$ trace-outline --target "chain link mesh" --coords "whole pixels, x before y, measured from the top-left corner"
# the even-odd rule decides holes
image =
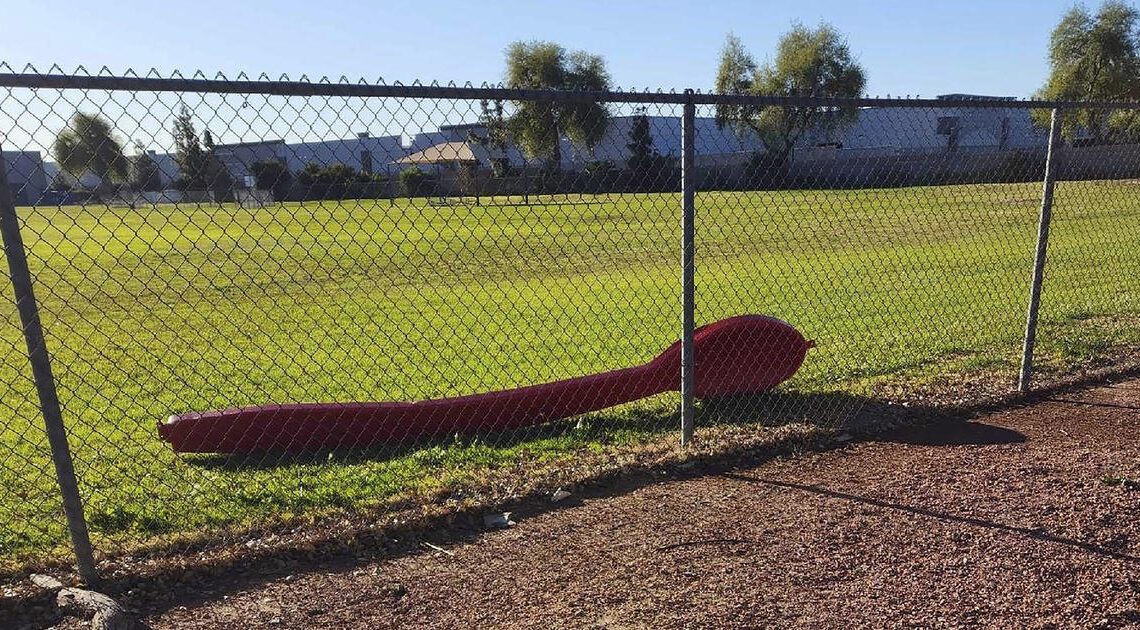
[[[681,334],[681,95],[609,95],[598,129],[574,129],[583,120],[556,94],[508,98],[393,96],[366,97],[242,92],[6,87],[0,94],[0,133],[89,524],[101,557],[211,549],[336,522],[367,526],[414,505],[470,506],[627,465],[639,456],[676,456],[679,399],[674,387],[651,395],[620,376],[608,386],[623,403],[595,413],[504,430],[498,417],[458,432],[406,431],[389,440],[300,453],[177,454],[155,428],[170,415],[258,405],[431,400],[521,387],[647,364]],[[765,107],[812,109],[814,125],[772,136],[755,133],[752,119],[713,104],[698,104],[695,125],[697,325],[751,312],[779,317],[815,342],[798,374],[774,391],[699,402],[696,449],[734,448],[786,430],[829,431],[879,421],[889,406],[971,405],[1011,391],[1017,373],[1036,238],[1047,136],[1026,104],[869,102],[858,108],[764,102]],[[1069,138],[1060,168],[1039,345],[1039,371],[1050,379],[1129,361],[1136,345],[1139,144]],[[0,497],[0,550],[11,566],[47,557],[67,540],[15,309],[3,302]],[[527,150],[515,139],[519,110],[538,111],[548,127]]]

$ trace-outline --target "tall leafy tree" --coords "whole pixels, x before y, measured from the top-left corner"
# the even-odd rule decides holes
[[[479,124],[484,130],[483,135],[473,131],[468,133],[468,140],[486,147],[496,148],[499,154],[491,159],[492,170],[496,177],[504,177],[510,173],[510,161],[506,154],[506,150],[509,144],[509,120],[505,113],[504,103],[500,98],[492,101],[483,98],[480,102],[481,113],[478,120]]]
[[[564,134],[573,141],[592,149],[603,136],[609,121],[609,112],[602,103],[548,101],[515,101],[515,111],[509,122],[510,134],[529,157],[544,159],[552,169],[557,169],[561,161],[560,137]],[[602,91],[610,89],[610,77],[602,57],[581,51],[569,52],[557,43],[534,41],[513,43],[507,50],[506,86],[511,88],[561,90]]]
[[[207,187],[215,193],[215,199],[222,200],[232,194],[233,180],[229,170],[218,157],[216,151],[216,145],[210,130],[206,129],[203,133],[203,144],[206,155],[206,161],[205,170]]]
[[[668,186],[668,182],[675,178],[670,175],[677,166],[677,159],[672,155],[663,155],[656,149],[651,132],[649,118],[642,107],[632,119],[627,146],[630,152],[626,165],[629,172],[634,176],[633,183],[642,190],[658,190],[662,186]]]
[[[1050,75],[1045,86],[1036,94],[1040,98],[1054,100],[1115,100],[1140,98],[1140,14],[1135,8],[1117,0],[1109,0],[1094,14],[1079,4],[1065,14],[1052,32],[1049,49]],[[1062,132],[1070,139],[1083,129],[1098,142],[1109,141],[1114,133],[1132,133],[1140,125],[1133,114],[1086,108],[1066,111],[1062,120]],[[1043,126],[1048,124],[1049,112],[1035,111],[1034,120]]]
[[[648,117],[643,108],[633,117],[629,135],[629,141],[626,145],[630,153],[626,164],[630,170],[639,173],[643,173],[649,169],[657,152],[654,146]]]
[[[172,131],[175,145],[175,159],[182,173],[181,186],[188,190],[212,190],[217,195],[227,195],[232,185],[232,179],[228,171],[214,153],[215,145],[211,134],[207,129],[200,140],[194,124],[191,111],[183,104],[175,118]]]
[[[200,190],[208,188],[207,181],[207,169],[208,155],[203,148],[194,124],[191,111],[183,104],[175,118],[173,124],[172,132],[175,148],[175,160],[179,166],[182,175],[181,184],[183,188]]]
[[[110,123],[98,115],[77,112],[70,120],[67,127],[58,134],[52,148],[52,153],[61,169],[77,179],[89,174],[97,176],[103,183],[124,182],[128,179],[129,163],[124,153],[122,144],[115,138]]]
[[[797,23],[779,41],[774,61],[759,65],[737,37],[728,35],[716,76],[716,91],[725,94],[769,96],[795,96],[853,98],[862,95],[866,84],[865,71],[852,54],[844,38],[833,26],[823,23],[813,29]],[[850,122],[858,114],[855,108],[820,107],[795,105],[763,107],[733,104],[717,106],[716,119],[720,126],[732,125],[755,132],[764,144],[771,162],[778,164],[786,162],[797,142],[811,129],[835,127]]]

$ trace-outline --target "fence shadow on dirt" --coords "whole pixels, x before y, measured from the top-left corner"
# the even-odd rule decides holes
[[[1140,563],[1140,557],[1127,554],[1114,549],[1084,541],[1048,533],[1044,529],[1022,527],[1000,523],[990,520],[951,513],[919,506],[903,504],[867,496],[834,490],[819,486],[802,484],[729,472],[723,475],[728,478],[748,483],[787,489],[865,505],[888,510],[907,513],[939,520],[1016,534],[1034,540],[1063,545],[1103,557],[1134,564]],[[977,425],[984,427],[989,425]]]

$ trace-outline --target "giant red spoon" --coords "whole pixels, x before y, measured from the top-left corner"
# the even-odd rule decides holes
[[[174,416],[158,426],[159,435],[178,452],[241,453],[265,451],[301,451],[395,443],[404,439],[505,430],[574,416],[680,388],[680,343],[675,343],[647,364],[604,373],[498,392],[416,402],[318,403],[257,406]],[[696,397],[703,398],[767,391],[796,373],[811,345],[795,328],[776,318],[758,315],[740,315],[698,328],[694,334]]]

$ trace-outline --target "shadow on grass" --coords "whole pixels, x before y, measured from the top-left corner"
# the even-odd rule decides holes
[[[600,422],[579,424],[576,419],[565,419],[506,432],[458,436],[432,437],[404,440],[397,444],[378,444],[355,448],[299,452],[271,451],[230,455],[194,455],[186,457],[186,464],[224,471],[257,471],[294,466],[326,464],[347,465],[372,463],[400,459],[428,449],[439,448],[443,449],[473,447],[477,445],[500,449],[510,449],[545,440],[564,439],[586,443],[605,440],[606,430]]]
[[[506,453],[538,445],[545,441],[562,440],[563,444],[547,446],[546,450],[571,452],[582,447],[664,435],[679,430],[679,414],[672,405],[658,404],[647,408],[622,409],[544,423],[509,431],[430,439],[408,439],[398,444],[300,453],[276,452],[229,455],[191,455],[186,458],[187,463],[209,469],[232,471],[269,470],[288,466],[329,464],[346,465],[391,461],[436,449],[485,447]],[[778,391],[698,401],[696,427],[698,438],[702,429],[731,426],[774,427],[795,424],[860,432],[869,428],[910,424],[950,423],[963,421],[975,413],[974,409],[900,405],[843,392],[808,393]],[[998,440],[1000,436],[994,435],[988,439]]]
[[[251,454],[186,455],[187,463],[205,468],[230,471],[267,470],[282,467],[331,463],[346,465],[395,460],[434,448],[458,448],[481,446],[508,451],[550,440],[564,440],[563,448],[568,451],[587,445],[610,443],[617,434],[651,437],[679,430],[680,420],[676,405],[661,403],[646,407],[622,408],[505,431],[436,438],[410,438],[396,444],[297,453],[283,452],[267,452]],[[767,392],[762,394],[698,401],[697,430],[725,425],[775,427],[791,423],[807,424],[825,428],[849,427],[849,420],[871,424],[878,420],[864,417],[867,410],[879,410],[874,414],[880,419],[891,406],[871,399],[844,393]]]
[[[933,446],[1005,444],[1025,442],[1027,438],[1019,432],[1010,429],[968,421],[978,413],[978,408],[901,405],[841,392],[803,395],[774,392],[757,395],[711,401],[702,406],[710,424],[758,424],[764,426],[777,426],[790,423],[800,423],[831,429],[852,431],[878,441]]]

